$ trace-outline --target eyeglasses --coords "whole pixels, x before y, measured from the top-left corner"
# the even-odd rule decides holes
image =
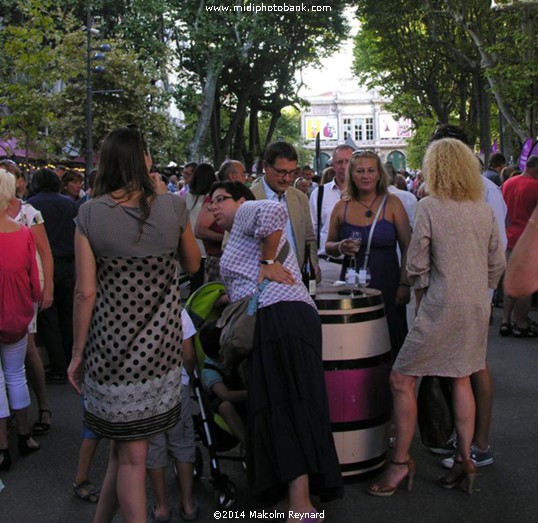
[[[214,199],[210,201],[209,209],[211,212],[216,205],[220,206],[222,202],[234,198],[231,196],[221,195],[217,195]]]
[[[283,178],[283,177],[287,176],[291,177],[295,176],[297,172],[297,168],[289,171],[281,169],[276,169],[273,165],[269,164],[272,170],[279,176]]]

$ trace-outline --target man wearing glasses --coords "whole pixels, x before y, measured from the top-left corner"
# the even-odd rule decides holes
[[[286,227],[286,232],[289,242],[293,246],[300,269],[305,261],[305,250],[308,245],[311,261],[315,268],[318,281],[320,277],[317,255],[317,248],[310,213],[307,195],[289,185],[296,177],[298,159],[297,152],[292,145],[284,141],[278,141],[269,145],[265,151],[263,163],[264,175],[261,181],[253,186],[251,190],[258,200],[263,199],[278,201],[287,207],[288,213],[288,221]]]

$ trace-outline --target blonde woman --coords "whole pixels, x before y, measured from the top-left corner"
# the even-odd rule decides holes
[[[53,300],[53,258],[42,214],[30,204],[20,199],[26,191],[26,180],[24,175],[17,165],[11,160],[3,160],[0,165],[16,177],[16,193],[11,200],[6,214],[22,225],[29,227],[35,240],[36,249],[38,254],[37,259],[42,293],[39,307],[42,311],[52,306]],[[34,436],[47,434],[51,427],[52,413],[50,409],[46,385],[44,368],[35,343],[35,334],[37,330],[37,310],[29,326],[25,362],[27,377],[36,396],[38,407],[39,419],[34,423],[33,430]]]
[[[30,229],[13,220],[7,213],[8,208],[15,191],[16,183],[15,176],[0,167],[0,252],[4,253],[0,258],[0,471],[10,469],[11,457],[8,445],[8,421],[12,411],[17,424],[19,455],[25,455],[39,450],[40,446],[32,437],[28,425],[28,408],[30,404],[30,396],[26,380],[24,361],[26,351],[28,327],[34,315],[34,304],[40,300],[40,288],[36,257],[35,241]]]
[[[428,147],[423,166],[430,195],[419,202],[413,236],[408,250],[407,269],[409,280],[417,290],[417,316],[394,364],[391,375],[396,431],[396,443],[393,457],[385,474],[380,480],[369,487],[368,492],[375,496],[391,496],[404,479],[408,477],[408,490],[411,490],[415,464],[408,455],[416,424],[415,384],[418,376],[442,376],[452,378],[453,403],[458,444],[454,467],[439,482],[440,486],[450,489],[460,485],[471,494],[477,469],[469,456],[475,421],[475,403],[469,375],[486,367],[486,352],[490,310],[489,288],[496,288],[504,267],[504,254],[493,210],[484,200],[480,167],[471,149],[457,139],[446,138],[434,142]]]

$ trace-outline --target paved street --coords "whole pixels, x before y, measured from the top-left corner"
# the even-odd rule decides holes
[[[347,485],[344,499],[321,506],[329,523],[355,521],[366,523],[494,522],[527,523],[537,521],[538,507],[537,453],[538,413],[535,403],[538,396],[538,339],[501,338],[497,335],[501,311],[497,308],[490,338],[489,360],[495,383],[495,400],[491,436],[495,465],[479,469],[475,492],[471,497],[457,490],[447,491],[438,487],[434,481],[443,473],[438,458],[427,451],[417,439],[411,449],[418,465],[414,489],[411,493],[400,491],[390,499],[373,498],[365,494],[365,482]],[[0,494],[0,522],[44,523],[65,522],[87,523],[91,521],[95,506],[72,497],[71,489],[80,438],[80,408],[78,398],[68,385],[62,386],[49,386],[53,413],[53,428],[49,434],[41,438],[42,450],[32,456],[21,458],[15,453],[11,471],[0,473],[5,488]],[[238,463],[223,463],[223,469],[237,484],[237,503],[233,510],[246,511],[243,521],[256,521],[249,517],[248,487],[246,478]],[[202,506],[199,522],[213,522],[216,505],[213,499],[213,490],[208,480],[207,455],[203,477],[196,484],[196,495]],[[92,473],[93,482],[100,485],[106,465],[107,442],[102,441]],[[169,495],[175,511],[173,521],[180,521],[174,479],[170,469],[168,480]],[[10,447],[17,448],[13,436]]]

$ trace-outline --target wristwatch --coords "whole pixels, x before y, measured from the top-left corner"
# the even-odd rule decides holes
[[[260,260],[260,263],[264,265],[270,265],[275,264],[275,260],[273,259],[270,259],[266,260]]]

